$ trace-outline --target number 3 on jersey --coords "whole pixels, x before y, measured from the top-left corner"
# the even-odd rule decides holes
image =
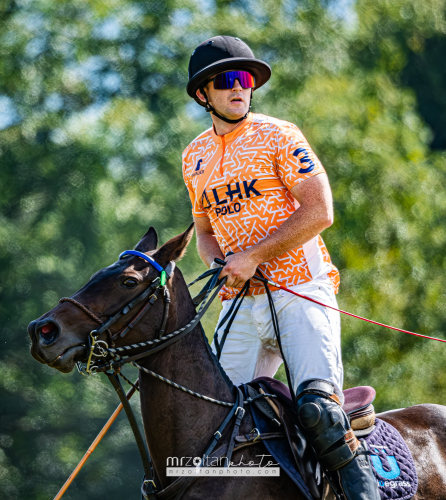
[[[307,173],[312,171],[315,167],[314,163],[308,155],[308,152],[303,148],[298,148],[294,151],[293,156],[297,157],[297,158],[301,164],[305,164],[309,166],[306,168],[301,168],[297,171],[300,173]]]

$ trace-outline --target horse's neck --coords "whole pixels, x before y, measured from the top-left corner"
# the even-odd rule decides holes
[[[207,402],[184,392],[141,371],[140,375],[141,395],[141,407],[147,440],[157,473],[164,487],[170,481],[166,476],[167,457],[183,458],[183,466],[186,466],[187,457],[201,457],[213,435],[228,412],[229,408]],[[145,361],[144,366],[158,374],[191,390],[218,400],[233,401],[232,393],[211,356],[200,329],[196,328],[180,340]],[[175,281],[172,290],[171,314],[169,317],[168,332],[174,331],[186,325],[196,314],[190,295],[182,279]]]

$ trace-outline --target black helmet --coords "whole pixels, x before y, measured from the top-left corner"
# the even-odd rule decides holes
[[[255,78],[256,85],[255,89],[259,88],[268,81],[271,75],[271,69],[269,65],[262,61],[255,58],[254,54],[247,44],[238,38],[229,36],[215,36],[201,43],[195,50],[190,58],[188,74],[189,74],[189,80],[187,86],[187,91],[188,95],[196,100],[198,104],[207,107],[196,95],[196,91],[214,74],[233,69],[241,69],[250,71]]]

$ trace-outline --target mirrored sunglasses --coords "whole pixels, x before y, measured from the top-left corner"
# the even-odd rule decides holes
[[[214,89],[222,90],[225,89],[232,89],[237,78],[242,88],[246,89],[255,87],[255,79],[253,75],[246,71],[236,70],[238,71],[230,71],[219,74],[209,81],[213,81],[214,85]]]

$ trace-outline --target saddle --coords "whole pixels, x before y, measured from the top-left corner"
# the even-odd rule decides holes
[[[322,479],[322,474],[314,452],[307,444],[306,438],[300,428],[296,425],[297,417],[294,404],[288,387],[278,380],[268,377],[258,377],[245,386],[246,395],[253,406],[253,416],[256,424],[262,420],[259,415],[267,422],[271,430],[281,431],[286,438],[289,449],[292,455],[293,465],[297,469],[304,483],[293,475],[291,464],[285,464],[281,461],[287,461],[283,448],[279,451],[280,445],[276,441],[264,442],[268,449],[305,495],[309,498],[322,498],[324,486]],[[352,429],[357,437],[365,437],[375,429],[375,413],[372,403],[377,393],[372,387],[360,386],[343,391],[345,400],[343,408],[350,420]],[[273,394],[275,398],[261,397],[262,393]],[[279,452],[274,456],[275,446]]]
[[[347,389],[343,391],[345,400],[343,406],[343,408],[348,417],[349,417],[352,429],[357,437],[364,437],[370,434],[375,428],[375,411],[372,403],[376,396],[376,392],[374,388],[369,386],[359,386],[353,388]]]

